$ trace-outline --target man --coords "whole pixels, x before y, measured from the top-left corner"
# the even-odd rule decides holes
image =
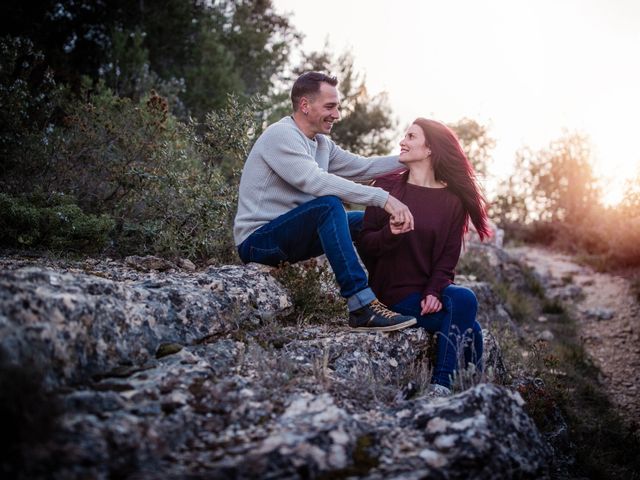
[[[358,330],[394,331],[414,325],[415,317],[400,315],[389,310],[377,300],[368,285],[366,273],[359,263],[351,238],[362,229],[362,212],[346,212],[341,201],[363,205],[379,206],[390,214],[392,222],[404,231],[413,230],[413,216],[405,205],[380,188],[358,184],[353,181],[364,181],[401,167],[397,156],[367,159],[344,151],[327,137],[333,125],[340,117],[340,103],[336,78],[315,72],[307,72],[296,79],[291,92],[293,114],[269,126],[255,143],[245,163],[240,182],[238,208],[234,226],[234,236],[241,260],[275,266],[282,262],[292,263],[325,254],[336,276],[342,296],[346,298],[349,311],[349,325]]]

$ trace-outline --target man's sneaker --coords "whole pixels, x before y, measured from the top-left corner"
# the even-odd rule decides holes
[[[376,299],[368,305],[349,313],[349,326],[359,331],[379,331],[386,332],[400,330],[411,326],[417,323],[416,319],[412,316],[401,315],[388,309],[387,307]]]

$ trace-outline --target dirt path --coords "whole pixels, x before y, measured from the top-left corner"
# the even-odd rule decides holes
[[[550,288],[569,288],[581,287],[584,298],[575,300],[575,313],[586,350],[602,372],[602,381],[612,400],[619,408],[628,421],[636,424],[640,423],[640,308],[630,292],[629,282],[624,278],[596,272],[573,262],[570,256],[544,249],[528,247],[509,248],[509,252],[519,257],[549,281]]]

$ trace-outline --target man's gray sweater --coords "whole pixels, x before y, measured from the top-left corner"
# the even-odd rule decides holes
[[[240,181],[238,207],[234,225],[234,236],[236,245],[240,244],[252,233],[265,224],[300,205],[322,196],[336,196],[346,202],[362,205],[384,207],[389,194],[381,188],[358,184],[353,181],[365,181],[402,167],[397,156],[375,157],[367,158],[352,154],[342,149],[326,136],[318,134],[312,141],[297,126],[292,117],[285,117],[267,128],[255,143],[245,163]]]

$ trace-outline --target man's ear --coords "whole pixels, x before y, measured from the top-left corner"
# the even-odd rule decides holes
[[[309,114],[309,99],[306,97],[302,97],[300,100],[300,111],[306,115],[308,112]]]

